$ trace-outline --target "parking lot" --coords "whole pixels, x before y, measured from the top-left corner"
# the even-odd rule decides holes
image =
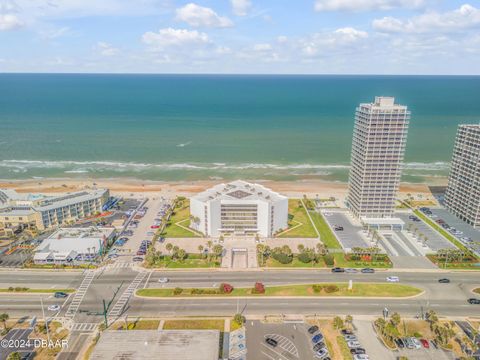
[[[431,208],[431,212],[435,215],[439,217],[431,220],[443,219],[450,226],[455,228],[463,233],[463,235],[457,237],[460,241],[466,245],[472,246],[479,255],[480,253],[480,230],[474,228],[470,225],[464,222],[448,212],[449,211],[445,209],[435,208]],[[473,241],[469,244],[468,242],[462,241],[461,237],[470,237]]]
[[[307,330],[308,326],[302,323],[277,323],[273,324],[267,323],[263,323],[259,321],[247,321],[246,326],[247,351],[247,359],[260,360],[301,360],[314,359],[314,354],[312,348],[312,344]],[[275,339],[278,343],[277,347],[273,347],[264,342],[267,337]]]
[[[344,249],[350,249],[356,247],[367,247],[369,246],[364,239],[359,235],[362,230],[362,226],[352,224],[346,215],[342,212],[324,211],[324,217],[329,224],[332,229],[337,225],[343,227],[343,231],[333,231]]]
[[[12,252],[8,254],[4,253],[0,254],[0,267],[21,267],[23,263],[32,258],[32,249],[18,248]]]
[[[402,213],[398,213],[397,216],[401,218],[405,223],[405,229],[407,229],[410,223],[412,227],[414,227],[418,229],[417,233],[426,235],[428,239],[427,246],[434,251],[441,249],[450,248],[456,248],[453,244],[442,236],[428,225],[422,221],[414,221],[408,217],[412,214]]]
[[[2,342],[8,341],[12,341],[22,343],[26,345],[28,344],[27,339],[28,341],[29,336],[33,330],[31,327],[26,329],[13,329],[9,331],[7,335],[3,338]],[[35,350],[32,343],[30,346],[26,346],[21,349],[13,347],[5,346],[0,347],[0,359],[7,359],[8,355],[13,352],[18,352],[22,355],[22,359],[29,359],[32,354]]]

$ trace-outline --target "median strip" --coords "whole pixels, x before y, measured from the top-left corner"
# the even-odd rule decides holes
[[[265,287],[263,293],[259,293],[255,288],[234,288],[230,293],[224,293],[220,289],[212,288],[155,288],[141,289],[136,292],[136,295],[142,297],[163,298],[222,297],[296,297],[384,297],[400,298],[416,296],[422,294],[422,290],[412,286],[400,284],[372,283],[359,283],[353,284],[352,290],[348,288],[348,283],[319,283],[317,284],[310,284],[279,286]]]

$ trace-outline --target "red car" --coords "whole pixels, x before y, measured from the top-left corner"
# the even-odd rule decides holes
[[[420,341],[423,347],[427,349],[429,349],[429,342],[425,339],[420,339]]]
[[[157,225],[153,225],[149,228],[153,229],[157,229],[161,226]]]

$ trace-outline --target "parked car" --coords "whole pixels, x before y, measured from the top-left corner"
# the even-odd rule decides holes
[[[353,360],[369,360],[369,356],[366,354],[357,354],[353,356]]]
[[[470,298],[469,300],[468,298],[468,303],[471,304],[480,304],[480,299],[474,298]]]
[[[308,330],[308,333],[311,334],[312,334],[316,333],[319,329],[319,327],[315,325],[311,326]]]
[[[344,335],[344,339],[347,341],[357,341],[358,339],[356,335]]]
[[[344,227],[342,226],[335,226],[334,229],[336,231],[343,231],[344,229]]]
[[[397,338],[396,340],[395,338],[395,342],[398,348],[403,349],[401,348],[405,348],[405,344],[403,340],[401,338]]]
[[[323,341],[324,338],[322,334],[318,334],[314,336],[313,335],[312,339],[311,339],[314,344],[318,343],[322,341]]]
[[[333,273],[341,273],[345,272],[345,269],[340,267],[334,267],[336,268],[332,268],[331,271]]]
[[[413,337],[411,339],[414,345],[415,349],[420,349],[422,347],[421,343],[417,338]]]
[[[430,345],[429,347],[429,343],[428,340],[424,339],[420,339],[420,342],[424,348],[429,349]]]
[[[352,335],[353,333],[351,330],[347,329],[342,329],[341,332],[342,335]]]
[[[398,276],[388,276],[386,279],[387,282],[399,282],[399,280],[400,280]]]
[[[315,357],[321,359],[325,359],[325,357],[329,356],[329,352],[328,352],[327,348],[323,348],[315,352]]]
[[[407,338],[409,337],[403,339],[403,340],[405,344],[406,348],[410,349],[414,349],[415,348],[415,344],[413,343],[412,338]]]
[[[437,281],[440,283],[450,283],[450,280],[447,278],[442,278]]]
[[[365,268],[360,271],[363,273],[374,273],[375,271],[374,269],[370,268]]]
[[[317,343],[313,346],[313,350],[314,352],[326,347],[326,344],[323,342],[321,341]]]
[[[157,229],[161,226],[157,225],[151,225],[150,228],[153,229]]]
[[[132,261],[133,260],[135,262],[140,262],[144,260],[143,257],[137,256],[138,257],[133,257]]]
[[[278,344],[277,340],[273,339],[274,338],[267,337],[265,340],[265,342],[269,345],[273,347],[276,347]]]
[[[355,341],[349,341],[348,340],[347,345],[350,349],[353,348],[357,348],[361,346],[361,344],[357,341],[353,340]]]
[[[352,355],[361,354],[365,354],[366,352],[367,351],[363,348],[353,348],[351,349],[350,350],[350,351]]]
[[[68,297],[68,294],[64,292],[55,292],[54,297],[57,298],[64,298]]]

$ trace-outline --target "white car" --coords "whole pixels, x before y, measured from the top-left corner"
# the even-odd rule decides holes
[[[400,280],[398,276],[388,276],[386,279],[387,282],[399,282]]]
[[[60,310],[60,306],[58,305],[51,305],[46,308],[50,311],[58,311]]]
[[[168,283],[169,281],[169,279],[165,277],[161,278],[159,278],[158,282],[161,283]]]
[[[358,341],[358,338],[354,335],[344,335],[344,339],[347,341]]]
[[[345,273],[358,273],[358,270],[353,268],[346,268],[345,271]]]
[[[325,348],[323,348],[315,352],[315,357],[321,359],[323,359],[330,355],[329,354],[328,350]]]
[[[369,360],[369,356],[366,354],[357,354],[353,356],[353,359],[356,360]]]
[[[355,341],[355,340],[353,341],[347,341],[347,345],[350,349],[355,348],[361,347],[361,345],[359,341]]]
[[[421,343],[420,342],[417,338],[412,337],[411,339],[414,345],[415,349],[421,349],[422,347]]]

